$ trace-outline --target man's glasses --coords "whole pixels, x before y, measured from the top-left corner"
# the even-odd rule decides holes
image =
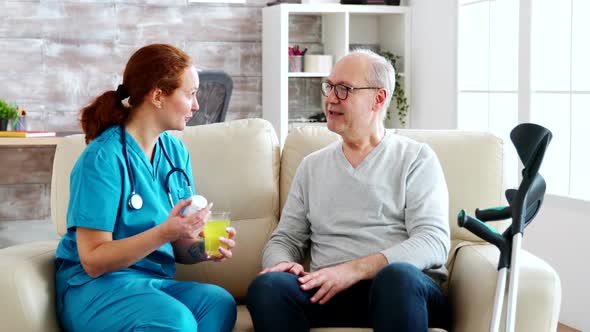
[[[341,84],[332,84],[325,81],[321,83],[321,88],[322,94],[327,98],[329,94],[334,88],[334,93],[339,100],[346,100],[350,92],[354,90],[375,89],[381,89],[378,87],[351,87]]]

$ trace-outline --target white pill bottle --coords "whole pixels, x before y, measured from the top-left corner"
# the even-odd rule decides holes
[[[195,195],[191,197],[191,204],[187,207],[186,207],[184,211],[184,215],[187,216],[193,214],[206,207],[208,203],[207,199],[203,196],[199,195]]]

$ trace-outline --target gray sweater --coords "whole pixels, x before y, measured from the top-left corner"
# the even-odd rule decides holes
[[[263,250],[263,268],[271,267],[282,261],[302,261],[306,249],[310,249],[312,271],[380,252],[385,256],[388,262],[407,262],[422,270],[439,267],[445,264],[450,246],[450,234],[448,220],[448,194],[443,172],[435,154],[428,145],[388,132],[380,144],[370,152],[356,169],[351,166],[342,150],[342,141],[335,142],[326,147],[307,156],[298,167],[278,226]]]

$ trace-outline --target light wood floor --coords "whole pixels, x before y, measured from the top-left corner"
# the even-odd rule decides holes
[[[578,330],[577,330],[565,325],[561,324],[559,324],[558,327],[557,332],[582,332]]]

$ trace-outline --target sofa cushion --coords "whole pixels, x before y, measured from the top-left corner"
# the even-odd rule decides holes
[[[227,210],[231,211],[231,221],[237,232],[233,258],[220,263],[214,262],[207,262],[194,265],[177,265],[176,279],[206,282],[216,284],[225,288],[238,300],[243,299],[250,283],[261,269],[261,252],[277,222],[279,212],[278,187],[280,162],[278,141],[273,128],[267,121],[256,119],[246,119],[194,127],[187,127],[183,132],[174,132],[185,144],[190,154],[195,185],[198,192],[214,203],[213,209]]]
[[[438,156],[446,179],[449,192],[449,219],[451,230],[451,237],[455,240],[481,241],[480,239],[464,228],[457,227],[457,213],[464,208],[468,214],[474,215],[476,208],[486,208],[507,205],[504,195],[504,148],[503,141],[491,133],[453,130],[397,130],[398,134],[429,144]],[[502,231],[512,222],[508,220],[488,223],[498,231]]]
[[[51,191],[50,196],[51,204],[51,218],[57,233],[62,237],[67,231],[67,209],[70,193],[70,174],[77,160],[86,146],[83,134],[69,136],[62,138],[56,147],[51,182]]]
[[[202,126],[188,127],[183,132],[171,132],[183,141],[191,156],[191,163],[196,189],[210,201],[215,203],[213,209],[230,210],[232,220],[253,219],[279,215],[278,188],[279,170],[280,164],[278,140],[274,131],[269,122],[259,119],[245,119]]]
[[[0,283],[2,287],[0,301],[0,323],[0,331],[36,331],[59,332],[59,329],[55,312],[55,274],[54,259],[57,240],[29,243],[5,248],[0,250]]]
[[[232,226],[236,228],[237,232],[236,239],[236,246],[233,251],[233,258],[222,262],[204,262],[193,265],[187,265],[177,264],[175,278],[177,280],[196,281],[217,284],[228,290],[239,302],[245,298],[248,286],[261,270],[262,250],[274,228],[276,227],[276,217],[264,217],[266,218],[232,220]]]
[[[489,330],[497,281],[499,252],[495,246],[486,244],[463,247],[458,251],[450,281],[449,293],[453,306],[453,331],[485,331]],[[561,300],[561,285],[559,277],[554,269],[545,262],[522,248],[519,253],[519,276],[515,331],[555,331],[559,316],[559,311]],[[504,324],[507,305],[505,303],[501,326]],[[507,304],[508,290],[508,286],[504,297]]]

